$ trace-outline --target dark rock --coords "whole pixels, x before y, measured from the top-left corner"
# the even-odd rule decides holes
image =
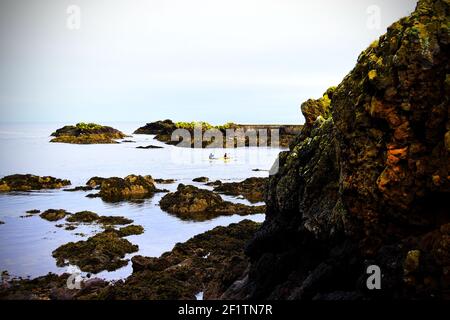
[[[199,178],[194,178],[192,181],[196,182],[205,183],[209,181],[209,178],[207,177],[197,177]]]
[[[149,146],[139,146],[135,148],[137,149],[161,149],[164,147],[152,145],[147,145]]]
[[[172,184],[176,182],[176,180],[174,179],[154,179],[154,182],[160,184]]]
[[[166,120],[162,121],[159,121],[151,123],[147,123],[144,127],[139,128],[133,133],[136,134],[150,134],[148,135],[164,134],[171,135],[174,130],[176,129],[176,125],[170,120]]]
[[[100,184],[100,191],[97,195],[105,201],[112,202],[127,200],[143,199],[152,197],[156,192],[161,192],[163,191],[155,187],[153,178],[150,176],[130,175],[124,178],[113,177],[111,178],[100,178],[96,177],[89,180],[87,184],[91,186]],[[88,197],[96,197],[96,195],[88,195]]]
[[[43,219],[50,221],[57,221],[63,219],[70,213],[65,210],[61,209],[56,210],[54,209],[49,209],[40,214],[40,217]]]
[[[26,213],[31,214],[38,214],[42,211],[35,209],[31,210],[26,211]]]
[[[0,192],[19,191],[27,191],[47,189],[58,189],[71,184],[70,180],[63,180],[48,176],[41,177],[29,174],[24,175],[22,174],[16,174],[14,175],[6,176],[0,179]]]
[[[149,258],[138,256],[132,257],[133,267],[133,274],[124,281],[115,284],[98,293],[97,298],[118,299],[140,299],[163,300],[186,299],[194,300],[196,293],[203,290],[205,299],[217,299],[229,285],[235,281],[248,263],[243,253],[244,244],[254,233],[259,224],[246,220],[237,224],[232,224],[227,227],[218,227],[210,231],[196,236],[182,244],[177,244],[172,251],[164,254],[159,258]]]
[[[263,202],[266,189],[267,188],[268,178],[258,178],[254,177],[252,178],[248,178],[241,182],[225,183],[215,186],[214,191],[227,195],[238,196],[240,195],[252,203]]]
[[[0,225],[5,224],[5,222],[1,221],[0,220]]]
[[[128,261],[124,259],[125,254],[138,251],[138,246],[132,244],[127,240],[121,238],[114,232],[105,231],[87,239],[86,241],[71,242],[61,246],[51,253],[57,261],[57,264],[60,268],[69,264],[76,265],[83,271],[88,272],[97,273],[104,270],[113,271],[128,264]]]
[[[54,138],[50,142],[66,143],[77,144],[108,144],[119,143],[114,139],[122,139],[126,137],[126,135],[120,131],[111,127],[90,123],[88,124],[83,123],[79,123],[74,126],[66,126],[55,131],[52,135]]]
[[[251,261],[249,268],[222,298],[229,299],[321,299],[325,300],[382,299],[449,299],[450,277],[450,213],[448,209],[450,160],[447,139],[450,126],[449,117],[449,32],[450,2],[441,0],[419,0],[416,11],[410,16],[402,19],[389,27],[387,33],[360,55],[356,67],[349,73],[338,87],[330,91],[317,101],[309,101],[301,107],[307,120],[303,131],[292,144],[289,152],[280,153],[280,170],[270,178],[268,190],[266,220],[246,249]],[[381,290],[367,290],[367,268],[370,264],[379,266],[382,273]]]
[[[78,212],[70,216],[66,219],[66,221],[71,222],[78,222],[89,223],[98,221],[100,217],[95,213],[90,211],[81,211],[83,212]]]
[[[214,218],[223,215],[232,215],[237,214],[242,215],[246,215],[258,213],[264,213],[265,207],[263,206],[248,206],[241,204],[237,204],[225,201],[217,194],[211,191],[197,188],[193,186],[180,184],[178,187],[176,192],[167,194],[161,199],[160,204],[161,209],[175,215],[181,219],[202,221]]]
[[[63,191],[68,192],[85,191],[90,191],[94,190],[94,188],[90,186],[76,186],[78,187],[68,189],[64,189]]]

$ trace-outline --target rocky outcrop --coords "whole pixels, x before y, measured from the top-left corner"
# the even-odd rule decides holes
[[[68,215],[71,214],[65,210],[61,209],[49,209],[40,214],[40,217],[48,221],[57,221],[63,219]]]
[[[100,125],[92,123],[87,124],[85,123],[79,123],[74,126],[65,126],[57,130],[50,135],[54,137],[50,142],[66,143],[77,144],[107,144],[120,143],[115,140],[124,138],[127,136],[120,131],[111,127],[105,126]]]
[[[46,176],[42,177],[34,175],[28,174],[16,174],[3,177],[0,181],[0,192],[21,191],[27,191],[47,189],[58,189],[71,184],[69,180],[58,179],[50,176]]]
[[[90,179],[87,183],[88,186],[93,187],[99,187],[100,191],[98,195],[103,200],[109,202],[114,202],[126,200],[141,199],[152,197],[156,192],[163,192],[166,190],[161,190],[155,187],[155,182],[151,176],[130,175],[124,178],[115,177],[109,178],[105,178],[95,177]]]
[[[208,190],[202,189],[189,185],[180,184],[178,187],[176,192],[167,194],[161,199],[160,204],[161,209],[175,215],[181,219],[201,221],[210,219],[224,215],[232,215],[236,214],[241,215],[246,215],[260,213],[264,213],[265,207],[263,206],[249,206],[241,204],[237,204],[223,200],[220,195]]]
[[[272,130],[278,130],[278,142],[280,146],[287,147],[293,140],[300,131],[302,127],[301,125],[246,125],[230,123],[218,126],[214,126],[206,122],[179,122],[175,123],[170,120],[165,120],[146,124],[146,125],[136,130],[133,134],[146,134],[155,135],[155,139],[170,145],[179,145],[179,141],[172,141],[172,133],[178,129],[185,129],[191,134],[191,141],[183,141],[183,147],[200,147],[204,148],[215,142],[215,138],[204,135],[205,131],[212,129],[216,130],[223,135],[223,143],[218,145],[225,148],[228,144],[236,147],[255,146],[267,146],[272,144]],[[248,133],[246,137],[236,138],[230,137],[230,141],[227,142],[226,135],[228,129],[238,132]],[[197,141],[194,133],[194,129],[201,124],[202,132],[202,136],[197,138],[202,141]],[[267,135],[260,135],[260,130],[265,132]]]
[[[194,237],[186,242],[175,245],[172,251],[165,253],[159,258],[151,258],[140,256],[132,257],[133,274],[124,281],[118,281],[111,283],[94,278],[85,278],[80,284],[81,290],[70,290],[67,286],[68,274],[59,275],[52,274],[34,279],[17,279],[5,282],[0,287],[0,299],[41,300],[74,300],[131,299],[135,300],[188,299],[194,300],[197,293],[203,290],[205,299],[217,299],[237,278],[245,269],[248,263],[243,251],[244,245],[252,236],[258,227],[257,223],[245,219],[239,223],[217,228]],[[117,230],[109,230],[99,235],[100,239],[77,242],[60,250],[61,259],[70,258],[74,262],[81,263],[85,269],[98,271],[96,265],[107,265],[113,268],[117,263],[117,252],[122,252],[123,242],[112,254],[112,245],[107,243],[113,239],[113,244],[117,243]],[[126,227],[119,230],[125,231],[130,232],[131,228]],[[82,257],[80,252],[86,252]]]
[[[230,284],[236,280],[236,276],[243,272],[247,264],[247,260],[243,252],[244,245],[256,230],[259,224],[246,220],[237,224],[232,224],[227,227],[218,227],[210,231],[196,236],[184,243],[176,245],[173,250],[164,254],[159,258],[151,258],[136,256],[132,258],[133,266],[133,274],[125,280],[98,292],[97,298],[101,299],[166,300],[184,299],[195,300],[195,294],[203,290],[205,299],[217,299]]]
[[[107,230],[94,236],[89,238],[85,241],[71,242],[61,246],[51,253],[57,261],[57,265],[60,267],[66,266],[70,264],[78,266],[82,271],[96,273],[104,270],[113,271],[128,264],[128,260],[124,259],[126,253],[138,252],[138,246],[131,243],[127,239],[122,239],[120,234],[114,230]]]
[[[306,126],[288,151],[281,154],[279,172],[270,178],[268,191],[266,221],[245,250],[251,261],[249,269],[226,293],[222,298],[317,299],[449,299],[450,273],[450,214],[448,203],[450,189],[449,52],[449,2],[442,0],[419,0],[416,10],[413,14],[393,24],[383,36],[359,56],[357,64],[337,88],[329,90],[321,99],[303,104],[302,109],[306,119]],[[367,268],[370,264],[378,266],[382,273],[381,290],[369,290],[366,284]]]
[[[225,183],[220,183],[214,187],[214,191],[227,195],[236,196],[242,196],[246,199],[252,203],[263,202],[265,193],[267,188],[268,178],[263,178],[251,177],[253,178],[248,178],[243,181],[239,182]]]

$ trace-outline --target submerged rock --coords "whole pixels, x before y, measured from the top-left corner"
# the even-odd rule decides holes
[[[5,222],[1,221],[0,220],[0,225],[3,224],[5,224]]]
[[[60,267],[66,266],[70,264],[78,266],[82,271],[87,272],[97,273],[104,270],[113,271],[128,264],[128,260],[124,259],[125,254],[138,251],[138,246],[132,244],[127,240],[120,237],[116,232],[112,232],[108,230],[89,238],[85,241],[71,242],[61,246],[51,253],[57,261],[57,265]]]
[[[42,177],[29,174],[16,174],[3,177],[0,181],[0,192],[21,191],[27,191],[47,189],[58,189],[71,184],[70,180],[64,180],[55,178],[50,176],[46,176]]]
[[[252,203],[263,202],[268,181],[268,178],[263,178],[251,177],[253,178],[248,178],[241,182],[222,183],[214,187],[214,191],[227,195],[238,196],[240,195]]]
[[[442,0],[419,0],[415,13],[390,26],[384,35],[359,56],[357,64],[338,87],[330,90],[316,102],[310,101],[301,107],[307,121],[301,134],[291,146],[290,151],[279,155],[279,171],[269,179],[266,220],[246,249],[251,261],[248,271],[225,293],[223,299],[450,299],[450,215],[448,200],[450,193],[450,158],[447,140],[450,126],[449,113],[449,46],[450,2]],[[370,265],[377,265],[381,271],[381,290],[368,290],[366,283]]]
[[[218,216],[227,215],[232,215],[236,214],[241,215],[246,215],[258,213],[264,213],[266,207],[262,206],[249,206],[241,204],[237,204],[225,201],[217,194],[211,191],[188,185],[180,184],[178,187],[176,192],[167,194],[161,199],[160,204],[161,209],[175,215],[181,219],[202,221],[214,218]]]
[[[108,144],[119,143],[114,139],[122,139],[126,137],[126,135],[120,131],[111,127],[105,126],[100,125],[92,123],[87,124],[85,123],[79,123],[74,126],[66,126],[57,130],[51,134],[54,138],[49,142],[69,143],[74,144]]]
[[[57,221],[63,219],[68,215],[71,214],[65,210],[61,209],[49,209],[40,214],[40,217],[43,219],[50,221]]]

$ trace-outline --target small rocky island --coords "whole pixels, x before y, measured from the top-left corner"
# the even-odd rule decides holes
[[[93,123],[79,123],[74,126],[70,125],[66,126],[57,130],[50,135],[54,137],[50,142],[59,143],[82,144],[111,144],[120,143],[115,140],[124,138],[127,136],[125,134],[118,130],[108,126],[104,126]]]
[[[279,145],[282,147],[288,147],[295,137],[302,129],[302,125],[247,125],[231,123],[227,123],[223,125],[214,126],[206,122],[175,122],[170,119],[148,123],[144,126],[137,129],[133,134],[141,134],[156,135],[155,139],[161,142],[171,145],[178,145],[180,141],[176,140],[172,141],[172,133],[178,129],[186,129],[191,135],[191,141],[186,144],[192,148],[198,144],[204,148],[215,142],[214,137],[203,136],[203,140],[198,143],[194,138],[194,129],[201,125],[202,131],[202,136],[207,130],[214,129],[220,131],[224,138],[222,147],[226,147],[227,143],[225,138],[227,129],[236,130],[241,130],[250,134],[240,141],[236,137],[228,143],[236,147],[249,146],[253,140],[250,137],[252,132],[257,135],[256,141],[258,146],[270,146],[272,142],[271,130],[278,130],[279,134]],[[259,130],[263,130],[267,133],[267,137],[264,137],[259,134]]]

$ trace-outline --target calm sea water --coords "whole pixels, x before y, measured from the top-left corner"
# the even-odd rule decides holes
[[[49,143],[51,132],[65,124],[31,124],[0,124],[0,176],[18,173],[52,176],[71,180],[73,186],[84,185],[88,179],[94,176],[110,177],[115,176],[123,177],[130,174],[152,175],[154,178],[177,179],[175,184],[159,186],[174,191],[179,183],[190,184],[206,188],[203,184],[192,182],[193,177],[206,176],[212,180],[239,181],[252,176],[268,176],[268,171],[252,172],[255,168],[269,170],[281,149],[265,148],[244,148],[227,150],[233,159],[226,161],[209,161],[208,156],[211,151],[220,156],[224,150],[187,149],[164,145],[155,140],[149,135],[133,135],[130,139],[137,142],[109,145],[77,145]],[[71,241],[79,241],[93,235],[101,230],[99,226],[82,225],[72,232],[54,226],[60,222],[49,222],[37,216],[22,218],[27,210],[65,209],[71,212],[90,210],[102,215],[124,216],[133,219],[135,224],[141,225],[146,229],[143,235],[126,237],[133,243],[139,245],[139,252],[125,257],[130,258],[136,254],[148,256],[159,256],[164,252],[171,250],[177,242],[183,242],[195,235],[206,231],[220,225],[226,225],[246,219],[262,222],[265,216],[261,214],[244,217],[238,216],[222,217],[202,222],[183,221],[162,211],[157,204],[164,194],[159,194],[139,204],[126,202],[113,204],[103,202],[100,198],[90,199],[85,197],[86,192],[66,192],[58,190],[26,193],[14,193],[0,194],[0,218],[5,224],[0,225],[0,271],[7,270],[11,276],[34,277],[47,274],[48,272],[63,273],[69,269],[57,267],[51,252],[61,245]],[[102,272],[96,276],[111,280],[127,277],[132,271],[130,262],[127,266],[113,272]],[[133,131],[145,123],[106,123],[130,135]],[[164,146],[164,149],[136,149],[137,146],[145,146],[150,144]],[[246,200],[223,195],[224,200],[249,204]]]

